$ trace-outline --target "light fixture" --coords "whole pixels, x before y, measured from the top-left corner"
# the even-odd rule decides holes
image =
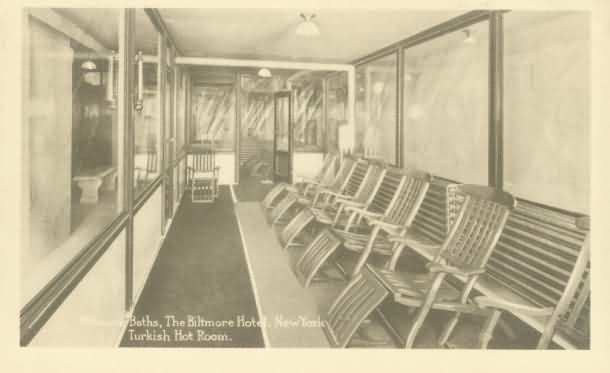
[[[472,35],[472,33],[470,29],[465,29],[461,31],[465,34],[465,39],[462,41],[466,44],[475,44],[476,40]]]
[[[302,13],[301,12],[300,17],[304,20],[300,23],[299,23],[296,29],[296,34],[302,36],[316,36],[320,35],[320,31],[316,23],[311,20],[317,15],[311,14],[308,16]]]
[[[97,68],[96,63],[91,60],[86,60],[81,64],[81,68],[82,70],[91,71],[96,70]]]
[[[270,71],[266,68],[263,68],[259,69],[258,73],[257,73],[259,77],[266,78],[270,78],[272,75]]]

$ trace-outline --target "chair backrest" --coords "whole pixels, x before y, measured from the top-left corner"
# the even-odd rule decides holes
[[[215,152],[211,150],[206,150],[192,154],[192,168],[197,172],[204,172],[213,171],[216,166],[215,161]]]
[[[356,166],[356,160],[350,157],[343,157],[340,167],[331,185],[330,184],[330,189],[338,191],[342,191],[345,187],[351,174]]]
[[[505,286],[518,296],[540,307],[553,307],[554,311],[541,338],[541,349],[549,342],[555,327],[562,329],[572,336],[580,336],[581,342],[588,343],[590,313],[589,308],[590,299],[589,282],[590,271],[589,258],[589,218],[585,216],[554,210],[544,206],[520,200],[510,216],[494,250],[488,262],[486,276]]]
[[[376,213],[385,214],[389,209],[396,193],[403,183],[403,180],[406,176],[403,170],[395,167],[386,167],[381,183],[375,193],[372,201],[369,206],[369,210]]]
[[[341,191],[342,193],[350,196],[354,196],[357,192],[362,184],[367,174],[370,167],[370,163],[362,159],[356,160],[356,164],[353,170],[350,174],[344,187]]]
[[[451,186],[451,191],[448,195],[448,212],[451,216],[450,231],[435,260],[442,259],[449,265],[465,269],[480,269],[484,268],[510,213],[516,204],[514,198],[508,193],[485,186],[460,184]]]
[[[335,177],[336,173],[336,165],[338,157],[334,154],[328,154],[323,162],[322,168],[319,173],[316,177],[315,180],[319,182],[320,184],[324,185],[328,185],[332,183]]]
[[[383,179],[386,172],[386,169],[383,162],[375,161],[369,161],[369,166],[363,181],[361,183],[359,188],[353,198],[354,203],[355,202],[361,203],[368,207],[376,193]]]
[[[425,237],[429,240],[438,244],[442,244],[446,238],[448,232],[447,217],[447,188],[450,183],[443,179],[435,177],[430,184],[423,201],[414,219],[411,227],[416,233]]]
[[[425,172],[417,170],[403,170],[405,176],[390,205],[389,209],[382,219],[385,222],[406,227],[411,224],[422,202],[431,182],[431,176]]]

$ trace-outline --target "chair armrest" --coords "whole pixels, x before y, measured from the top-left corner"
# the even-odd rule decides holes
[[[374,213],[362,208],[348,206],[347,205],[346,210],[347,211],[353,212],[367,218],[372,219],[377,219],[382,217],[383,215],[379,213]]]
[[[336,203],[341,204],[342,204],[346,207],[360,208],[364,208],[365,206],[365,204],[360,202],[353,201],[348,199],[345,199],[341,197],[340,197],[336,199]]]
[[[503,299],[493,298],[486,296],[480,296],[474,298],[475,303],[482,308],[494,308],[509,311],[515,313],[525,314],[533,316],[547,316],[551,315],[553,311],[553,307],[538,307],[524,304]]]
[[[403,228],[398,225],[390,223],[385,222],[379,219],[372,219],[370,222],[371,225],[378,226],[382,229],[394,231],[399,231]]]
[[[465,277],[482,274],[486,271],[483,269],[477,269],[465,270],[445,264],[437,263],[430,263],[427,265],[430,272],[435,273],[441,272],[456,275],[467,276]]]
[[[317,180],[309,178],[303,177],[300,181],[299,183],[310,184],[319,184],[321,183]]]
[[[353,196],[346,195],[339,192],[336,192],[326,188],[322,190],[321,193],[324,193],[332,195],[336,197],[336,198],[340,198],[345,200],[349,200],[353,199]]]

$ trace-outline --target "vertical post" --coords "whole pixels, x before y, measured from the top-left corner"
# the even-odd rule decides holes
[[[133,304],[133,263],[134,259],[133,248],[134,226],[133,222],[134,216],[134,191],[133,187],[134,149],[134,107],[135,103],[133,94],[135,69],[134,53],[135,9],[124,9],[120,11],[119,34],[119,61],[118,92],[117,96],[119,101],[117,106],[119,122],[119,128],[124,128],[123,158],[122,183],[118,182],[123,189],[123,201],[125,210],[127,214],[127,221],[125,231],[125,310],[129,311]]]
[[[490,15],[489,24],[489,115],[488,180],[489,185],[499,190],[503,190],[503,16],[501,12],[494,12]]]
[[[328,78],[324,78],[321,80],[322,84],[322,125],[323,131],[320,132],[325,135],[324,138],[324,143],[322,147],[323,153],[328,153],[329,149],[328,148],[328,134],[329,130],[328,125],[328,117],[327,113],[328,105],[328,99],[327,95],[328,91]]]
[[[403,108],[404,100],[404,49],[400,47],[397,50],[397,96],[396,94],[397,102],[397,114],[396,147],[396,167],[403,167],[404,161],[403,162],[404,154],[404,128],[403,124],[404,106]]]
[[[239,185],[240,171],[240,159],[241,153],[240,144],[241,122],[241,112],[242,108],[241,101],[241,73],[237,72],[235,75],[235,107],[235,130],[234,128],[235,138],[234,142],[235,144],[235,152],[234,150],[235,158],[235,172],[234,170],[235,178],[235,183]]]
[[[341,146],[341,151],[343,152],[348,149],[352,151],[354,146],[355,140],[355,111],[356,89],[356,80],[355,67],[353,67],[348,70],[348,93],[347,112],[347,128],[343,131],[339,131],[340,135],[345,135],[351,137],[348,139],[339,139]]]
[[[166,83],[167,76],[166,59],[166,46],[165,37],[160,32],[156,31],[157,37],[157,45],[158,57],[157,61],[158,103],[160,123],[160,133],[159,140],[161,155],[160,167],[161,181],[161,201],[161,230],[160,234],[164,236],[166,220],[168,218],[166,209],[167,203],[167,192],[168,188],[167,171],[167,158],[168,160],[165,128],[166,130],[166,109],[165,105],[167,84]]]

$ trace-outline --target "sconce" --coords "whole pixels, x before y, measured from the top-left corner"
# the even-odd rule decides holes
[[[110,108],[115,108],[114,81],[114,65],[115,53],[112,51],[108,57],[108,68],[106,82],[106,100],[109,104]]]

